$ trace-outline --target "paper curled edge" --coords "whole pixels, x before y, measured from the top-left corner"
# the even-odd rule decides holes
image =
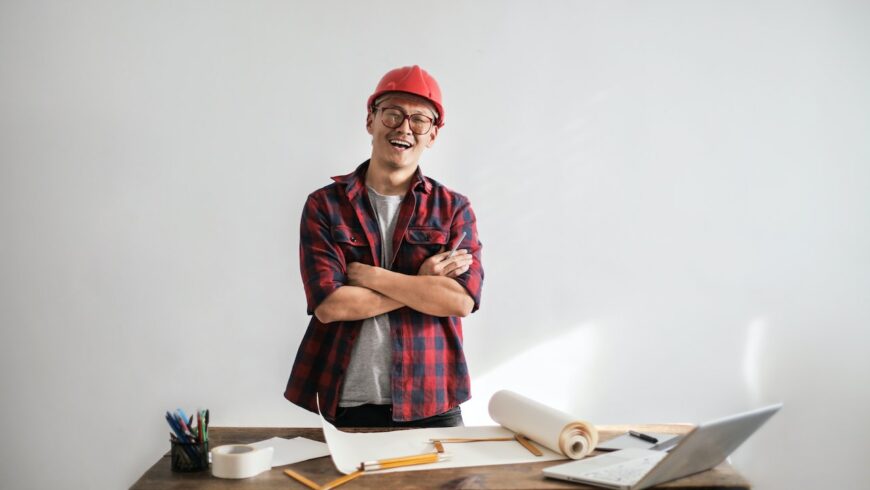
[[[489,412],[492,419],[504,427],[524,435],[535,442],[572,459],[581,459],[593,451],[598,442],[598,432],[594,425],[576,419],[568,414],[508,390],[500,390],[491,397],[489,404]]]

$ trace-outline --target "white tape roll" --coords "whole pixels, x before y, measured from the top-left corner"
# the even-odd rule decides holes
[[[271,469],[274,447],[258,448],[247,445],[225,445],[215,448],[211,451],[212,457],[212,473],[215,477],[232,479],[249,478]]]

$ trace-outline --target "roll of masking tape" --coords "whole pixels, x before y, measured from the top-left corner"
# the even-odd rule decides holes
[[[212,473],[215,477],[231,479],[249,478],[271,469],[274,447],[258,448],[247,445],[225,445],[214,448],[211,452],[212,458]]]

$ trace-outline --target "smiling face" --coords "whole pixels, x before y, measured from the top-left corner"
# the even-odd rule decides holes
[[[371,159],[373,164],[393,169],[416,167],[423,151],[433,145],[439,129],[433,124],[431,129],[426,134],[420,135],[412,133],[410,119],[405,118],[398,127],[392,129],[383,124],[382,119],[384,109],[391,109],[397,110],[406,115],[420,114],[435,120],[435,114],[433,106],[425,99],[411,95],[398,93],[387,95],[378,102],[376,110],[368,115],[366,125],[367,130],[372,136],[372,155]]]

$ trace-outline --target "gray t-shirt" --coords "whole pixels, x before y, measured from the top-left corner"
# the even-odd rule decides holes
[[[389,318],[387,313],[363,320],[362,328],[353,349],[343,385],[339,406],[351,407],[369,403],[374,404],[391,404],[391,381],[392,353]],[[380,195],[368,186],[368,194],[378,222],[382,245],[381,263],[384,268],[389,268],[392,255],[392,240],[397,220],[399,207],[404,196],[390,196]]]

